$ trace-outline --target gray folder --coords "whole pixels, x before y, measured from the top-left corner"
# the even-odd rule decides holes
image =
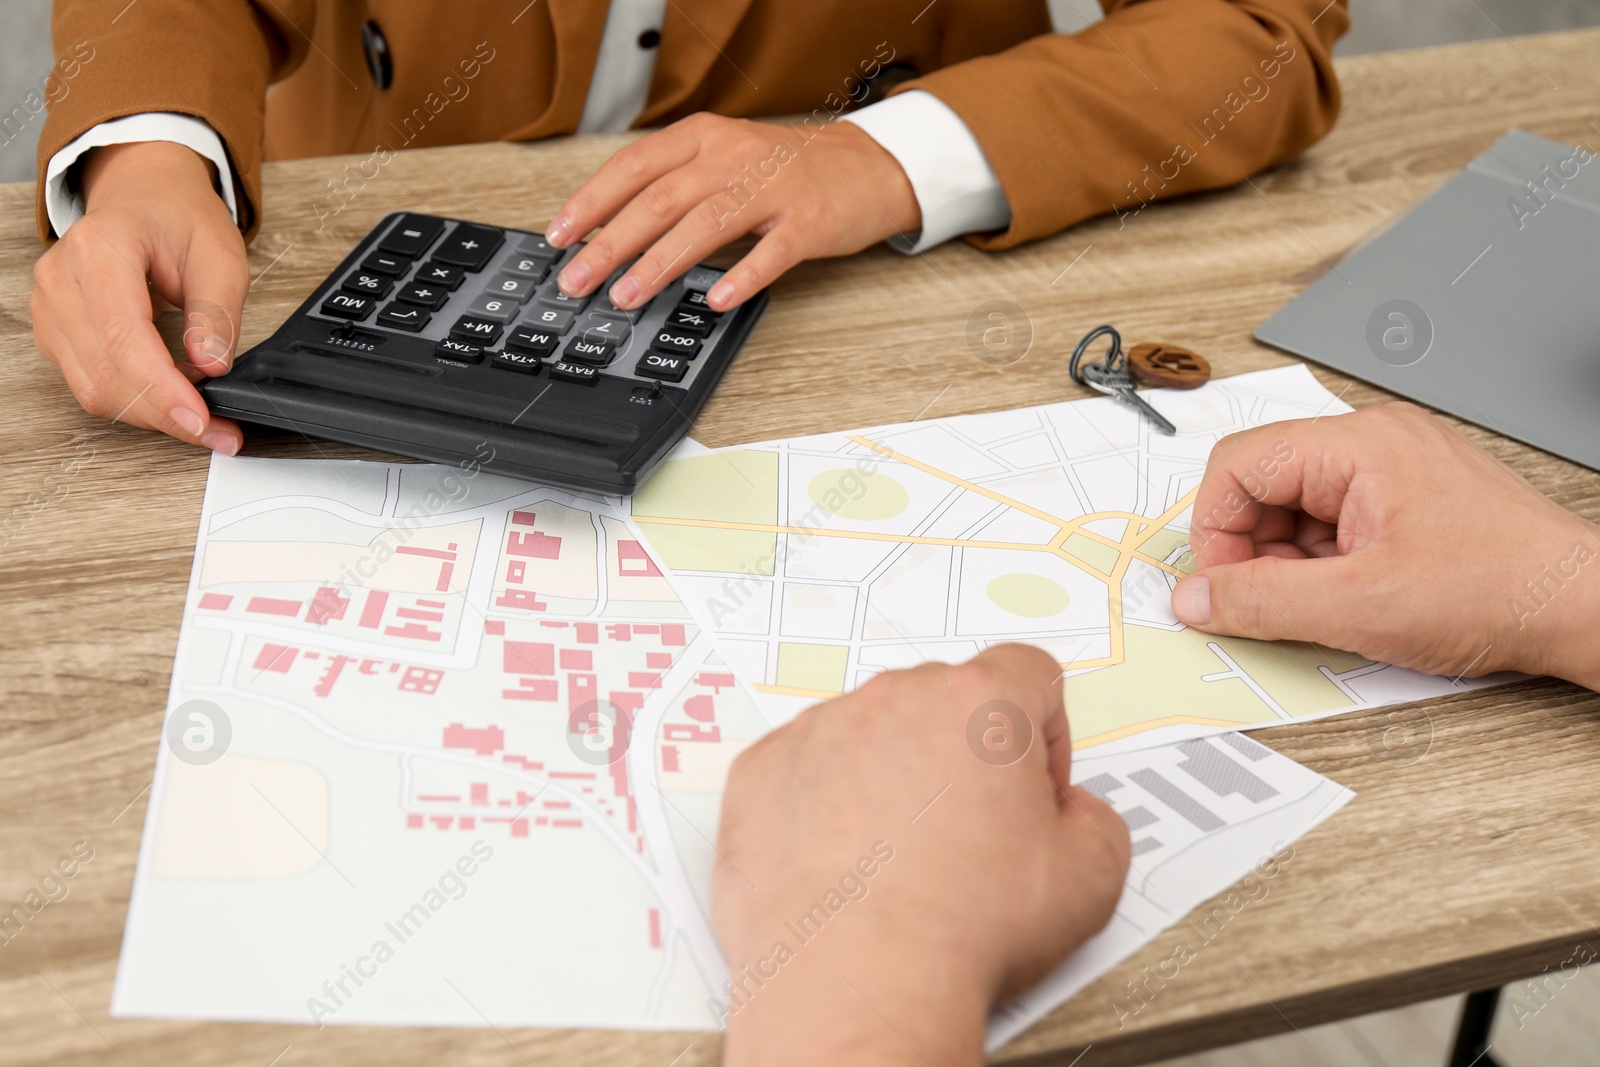
[[[1260,327],[1256,339],[1590,467],[1600,469],[1600,159],[1590,152],[1513,129],[1431,196],[1368,241]]]

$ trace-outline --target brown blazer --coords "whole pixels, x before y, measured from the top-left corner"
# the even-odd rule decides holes
[[[938,96],[970,126],[1002,183],[1013,214],[1008,230],[971,238],[980,248],[1002,249],[1058,231],[1080,220],[1156,199],[1228,185],[1298,154],[1332,127],[1340,105],[1330,48],[1348,26],[1346,0],[1100,0],[1107,19],[1075,35],[1052,35],[1044,0],[674,0],[667,7],[654,77],[639,126],[656,126],[701,110],[739,116],[811,115],[824,122],[866,95],[865,79],[915,75],[896,89],[922,88]],[[39,145],[39,174],[56,151],[98,122],[141,112],[170,111],[202,117],[221,135],[239,178],[242,225],[252,237],[261,219],[260,160],[554,136],[576,131],[598,50],[606,5],[598,0],[143,0],[56,0],[52,31],[57,54],[88,54],[47,117]],[[381,25],[392,59],[392,84],[380,92],[368,71],[360,28],[369,17]],[[50,239],[40,180],[40,235]]]

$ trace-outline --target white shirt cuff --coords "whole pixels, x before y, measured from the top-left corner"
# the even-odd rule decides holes
[[[962,234],[1003,229],[1010,224],[1011,210],[997,177],[978,142],[962,119],[932,93],[914,89],[840,117],[864,130],[899,162],[911,182],[922,216],[921,234],[892,237],[887,243],[906,254],[921,252]]]
[[[80,192],[67,186],[68,171],[77,160],[92,149],[117,144],[146,141],[165,141],[184,145],[208,159],[217,167],[221,195],[237,225],[238,211],[234,188],[234,177],[221,139],[208,123],[195,117],[176,113],[155,112],[133,115],[97,124],[54,154],[46,168],[45,201],[48,219],[57,236],[62,236],[83,214],[83,201]]]

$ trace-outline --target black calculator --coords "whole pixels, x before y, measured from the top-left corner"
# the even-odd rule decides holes
[[[434,462],[467,463],[517,478],[608,494],[630,494],[687,431],[766,307],[764,292],[725,314],[710,310],[705,295],[724,272],[704,264],[692,267],[641,309],[620,310],[606,296],[621,270],[589,297],[569,297],[556,287],[557,273],[577,249],[557,250],[540,235],[416,213],[394,213],[383,220],[272,337],[241,355],[227,374],[201,382],[199,388],[214,413]]]

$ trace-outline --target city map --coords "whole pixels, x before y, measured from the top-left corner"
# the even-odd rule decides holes
[[[212,466],[113,998],[113,1015],[303,1023],[714,1029],[729,975],[709,921],[708,897],[723,782],[733,757],[771,726],[689,613],[617,500],[590,498],[460,468],[401,464],[215,458]],[[1195,906],[1263,865],[1352,797],[1337,784],[1236,734],[1078,761],[1073,778],[1117,807],[1134,832],[1129,885],[1112,924],[1036,989],[996,1011],[990,1039],[1004,1041],[1173,925]],[[1106,1010],[1137,1013],[1138,1004],[1117,999]]]
[[[309,1021],[481,1024],[483,1016],[552,1025],[706,1025],[706,987],[725,967],[708,921],[707,899],[722,782],[731,758],[768,727],[644,549],[618,501],[585,498],[474,471],[421,465],[216,458],[208,490],[168,710],[194,737],[170,732],[160,755],[113,1006],[120,1014]]]
[[[1122,750],[1432,696],[1478,683],[1435,678],[1308,643],[1266,643],[1208,635],[1181,625],[1170,611],[1170,588],[1194,567],[1188,546],[1190,511],[1211,447],[1228,433],[1281,420],[1325,416],[1350,410],[1300,365],[1213,381],[1200,389],[1151,394],[1180,431],[1172,438],[1155,433],[1130,406],[1108,397],[674,455],[632,500],[632,515],[697,619],[718,636],[720,650],[776,722],[812,703],[854,688],[877,672],[933,660],[959,662],[998,642],[1020,641],[1046,648],[1061,662],[1076,749]]]

